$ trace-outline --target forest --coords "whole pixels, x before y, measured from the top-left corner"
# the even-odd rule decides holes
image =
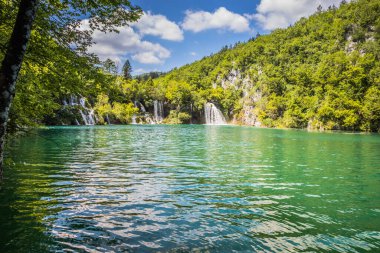
[[[120,72],[115,63],[110,60],[102,62],[95,56],[80,50],[80,46],[86,44],[86,34],[66,34],[58,39],[45,30],[44,16],[40,15],[32,35],[17,82],[16,93],[9,113],[8,132],[12,133],[22,129],[44,125],[105,124],[129,124],[133,122],[148,123],[147,117],[154,114],[154,104],[158,101],[163,104],[163,123],[171,124],[192,123],[204,123],[204,112],[206,103],[212,103],[219,108],[228,122],[234,124],[284,128],[305,128],[319,130],[339,130],[380,132],[380,0],[359,0],[348,3],[343,1],[339,7],[331,6],[327,10],[319,9],[309,18],[302,18],[293,25],[285,29],[277,29],[266,35],[257,34],[248,41],[226,46],[219,51],[198,61],[172,70],[167,73],[149,73],[139,76],[131,77],[129,61]],[[16,12],[12,1],[0,0],[0,59],[4,58],[5,46],[10,36]],[[83,122],[81,115],[83,108],[90,108],[95,118],[95,122]],[[73,42],[73,37],[81,41],[75,51],[66,46]],[[138,19],[138,9],[136,15],[133,19]],[[58,26],[54,31],[60,31]]]

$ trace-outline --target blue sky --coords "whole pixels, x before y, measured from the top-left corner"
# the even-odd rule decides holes
[[[128,27],[122,27],[119,34],[106,34],[99,32],[92,34],[96,44],[88,50],[95,53],[103,60],[109,58],[117,62],[121,66],[126,59],[130,60],[133,70],[133,75],[151,71],[168,71],[173,68],[189,63],[216,52],[226,45],[234,44],[239,41],[246,41],[258,33],[263,34],[268,33],[273,29],[286,27],[302,17],[306,17],[314,13],[320,4],[325,8],[333,4],[339,5],[340,0],[131,0],[134,4],[140,6],[145,13],[138,22],[132,24]]]

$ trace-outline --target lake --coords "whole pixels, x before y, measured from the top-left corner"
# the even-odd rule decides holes
[[[261,129],[252,127],[189,125],[133,125],[129,126],[57,127],[37,130],[25,136],[12,139],[9,144],[4,179],[0,186],[0,252],[190,252],[296,252],[315,251],[353,252],[380,251],[380,134],[320,133],[292,130]]]

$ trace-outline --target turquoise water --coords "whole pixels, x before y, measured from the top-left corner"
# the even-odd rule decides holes
[[[8,166],[5,171],[5,179],[0,185],[0,252],[47,252],[51,251],[80,252],[185,252],[194,251],[202,252],[380,252],[380,135],[336,133],[309,133],[304,131],[263,129],[244,127],[191,125],[187,126],[157,126],[61,127],[42,129],[11,141],[8,151]]]

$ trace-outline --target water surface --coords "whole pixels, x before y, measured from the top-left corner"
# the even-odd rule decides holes
[[[155,126],[61,127],[43,129],[13,140],[10,144],[5,179],[0,185],[0,252],[186,252],[195,250],[201,252],[316,252],[380,252],[380,135],[333,133],[309,133],[304,131],[261,129],[246,127],[216,126]]]

